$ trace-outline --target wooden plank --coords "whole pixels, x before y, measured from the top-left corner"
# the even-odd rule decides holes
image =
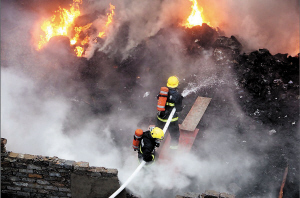
[[[185,119],[181,125],[179,123],[180,135],[179,142],[179,146],[178,150],[180,151],[189,152],[192,146],[199,131],[200,130],[196,128],[205,111],[211,100],[211,98],[203,97],[198,97],[195,102]],[[162,143],[162,145],[155,151],[157,152],[159,157],[158,158],[163,161],[168,160],[170,155],[171,149],[169,148],[170,144],[170,138],[171,140],[168,130],[165,135],[165,139]]]
[[[180,130],[180,135],[178,147],[178,150],[182,152],[189,152],[192,147],[192,146],[199,131],[199,129],[194,129],[196,130],[192,133],[189,131]],[[170,153],[171,149],[169,148],[170,144],[170,138],[169,132],[166,136],[165,140],[162,143],[161,148],[160,146],[157,150],[159,160],[168,160]]]
[[[195,102],[191,109],[184,120],[180,127],[181,130],[194,132],[199,122],[207,108],[211,100],[211,98],[203,97],[198,96],[198,97]]]
[[[199,131],[200,130],[196,128],[193,132],[188,131],[180,130],[179,147],[180,150],[185,150],[185,152],[189,152],[192,147],[196,137]]]
[[[279,194],[279,198],[282,198],[283,196],[283,190],[285,185],[288,172],[288,165],[285,169],[283,179],[280,190]]]

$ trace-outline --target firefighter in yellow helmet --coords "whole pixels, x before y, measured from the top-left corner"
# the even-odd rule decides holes
[[[167,87],[172,88],[177,88],[179,84],[179,80],[177,76],[171,76],[170,78],[169,76],[167,83]]]
[[[160,142],[164,139],[164,133],[162,129],[158,127],[151,127],[150,129],[144,132],[143,132],[140,142],[138,153],[138,158],[140,162],[143,160],[149,164],[152,164],[155,160],[156,155],[155,150],[155,148],[160,146]]]
[[[174,115],[168,128],[169,133],[171,138],[170,149],[177,149],[180,135],[178,121],[178,112],[182,111],[183,107],[182,108],[182,103],[183,97],[178,91],[179,80],[177,76],[172,76],[168,78],[167,85],[168,89],[169,89],[167,98],[166,103],[165,110],[163,111],[158,111],[157,116],[157,126],[161,128],[163,128],[168,119],[171,112],[174,107],[176,108],[176,111]]]

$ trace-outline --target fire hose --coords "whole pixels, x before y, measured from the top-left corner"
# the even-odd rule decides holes
[[[132,174],[120,188],[112,194],[109,198],[114,198],[125,188],[136,175],[146,163],[147,162],[143,161],[141,163]],[[171,121],[176,111],[176,108],[174,107],[171,112],[171,114],[170,114],[166,123],[163,129],[164,134],[166,133],[167,129],[168,128]]]

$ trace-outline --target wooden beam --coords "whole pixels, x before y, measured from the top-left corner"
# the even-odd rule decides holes
[[[282,198],[283,196],[283,190],[285,185],[288,172],[288,165],[285,169],[283,179],[280,190],[279,194],[279,198]]]
[[[207,108],[211,100],[211,98],[203,97],[198,96],[194,104],[189,112],[183,122],[180,126],[181,131],[182,130],[194,132],[199,122]]]

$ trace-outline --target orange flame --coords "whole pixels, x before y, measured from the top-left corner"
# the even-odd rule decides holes
[[[37,50],[41,50],[49,41],[52,37],[61,35],[66,36],[70,38],[70,45],[74,46],[74,50],[77,56],[81,57],[84,53],[86,45],[90,42],[90,37],[87,35],[83,35],[84,31],[88,30],[92,25],[92,22],[84,26],[78,27],[74,27],[74,22],[76,18],[80,16],[81,13],[78,5],[82,4],[82,0],[73,0],[73,4],[70,4],[70,9],[68,10],[64,8],[59,7],[59,8],[51,18],[44,21],[41,26],[41,30],[43,31],[43,35],[40,35],[39,39],[37,46]],[[105,26],[103,27],[103,31],[98,34],[98,37],[104,37],[107,29],[109,25],[113,20],[115,6],[110,4],[110,13],[107,14],[108,17]]]
[[[197,0],[189,0],[194,3],[193,4],[192,7],[191,5],[192,11],[189,17],[188,18],[186,23],[182,25],[185,26],[187,28],[193,28],[191,27],[199,25],[202,26],[202,22],[203,24],[204,22],[208,24],[209,24],[209,22],[205,22],[202,15],[203,10],[202,6],[199,11],[198,4]]]
[[[77,57],[81,57],[84,51],[84,48],[80,46],[76,46],[74,50],[77,56]]]
[[[60,7],[50,19],[44,21],[41,27],[45,34],[40,36],[40,40],[38,43],[38,50],[43,48],[43,47],[52,37],[60,35],[67,36],[68,36],[69,32],[68,31],[70,27],[72,27],[74,21],[76,17],[80,16],[79,4],[81,4],[83,0],[73,0],[73,4],[69,5],[71,6],[70,10],[65,9]]]
[[[75,32],[75,37],[74,35],[73,39],[70,40],[71,45],[75,45],[79,39],[80,33],[85,30],[89,29],[91,27],[92,23],[88,24],[82,27],[76,27],[74,28]],[[83,41],[82,40],[81,45],[83,45],[89,42],[89,37],[85,37]]]
[[[111,3],[110,6],[110,13],[107,14],[108,18],[107,17],[107,21],[104,27],[104,30],[98,34],[98,37],[103,38],[105,35],[105,33],[107,29],[108,28],[110,23],[111,23],[113,19],[115,6],[114,7]]]

